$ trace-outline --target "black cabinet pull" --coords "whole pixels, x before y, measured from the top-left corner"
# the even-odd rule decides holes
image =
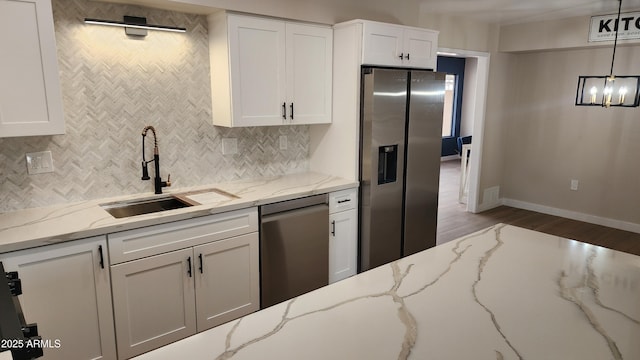
[[[410,60],[410,55],[411,54],[407,53],[406,58],[408,60]]]
[[[202,275],[203,273],[203,258],[202,254],[199,254],[199,263],[200,261],[199,270]]]
[[[98,246],[99,260],[100,266],[103,270],[104,268],[104,259],[103,254],[102,245],[100,245]]]
[[[347,202],[349,202],[352,200],[350,199],[346,199],[342,200],[338,200],[337,203],[340,204]]]
[[[286,120],[286,104],[287,103],[283,102],[282,107],[283,115],[282,115],[284,120]]]
[[[335,229],[336,223],[335,225],[335,220],[334,220],[331,222],[332,226],[332,230],[331,232],[334,237],[335,237]]]
[[[401,53],[399,56],[399,57],[401,60],[404,59],[404,53]]]
[[[290,108],[291,112],[290,117],[293,121],[294,118],[294,105],[295,104],[291,103]]]
[[[190,278],[192,277],[192,270],[191,257],[189,256],[187,261],[188,263],[188,271],[187,271]]]

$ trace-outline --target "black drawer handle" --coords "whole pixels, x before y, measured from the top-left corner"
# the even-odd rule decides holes
[[[350,199],[346,199],[342,200],[338,200],[337,203],[340,204],[344,203],[349,202],[352,200]]]
[[[335,233],[336,227],[335,227],[336,225],[335,220],[331,222],[332,224],[332,230],[331,232],[334,237],[335,237]]]
[[[203,273],[203,258],[202,254],[199,254],[199,263],[200,261],[199,270],[202,275]]]
[[[286,103],[283,103],[282,108],[283,115],[282,116],[285,121],[287,117],[286,114]]]
[[[294,118],[294,105],[295,104],[291,103],[290,108],[291,112],[290,117],[293,121]]]
[[[102,245],[99,245],[98,247],[99,259],[99,263],[101,268],[104,269],[104,259],[103,254]]]
[[[189,256],[187,261],[188,263],[188,270],[187,272],[189,277],[191,278],[192,276],[192,268],[191,257]]]

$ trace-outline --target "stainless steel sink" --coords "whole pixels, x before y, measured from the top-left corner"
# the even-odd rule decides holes
[[[176,209],[192,206],[192,205],[173,196],[166,196],[157,198],[158,197],[119,202],[109,203],[100,205],[103,209],[111,214],[114,218],[122,218]]]

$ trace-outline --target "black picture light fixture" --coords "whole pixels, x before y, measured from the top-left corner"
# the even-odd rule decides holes
[[[147,36],[147,30],[165,31],[172,32],[179,32],[183,33],[186,32],[186,28],[169,26],[147,24],[146,17],[124,16],[122,22],[119,21],[103,20],[91,18],[85,18],[84,21],[87,24],[121,27],[125,28],[126,35],[137,36]]]

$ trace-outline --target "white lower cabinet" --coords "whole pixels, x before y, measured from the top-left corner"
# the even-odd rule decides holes
[[[350,189],[331,193],[329,197],[329,224],[330,228],[329,243],[329,284],[349,277],[357,273],[357,224],[358,220],[357,209],[357,189]]]
[[[255,311],[259,309],[259,261],[258,232],[244,235],[196,247],[194,253],[196,260],[195,280],[196,298],[197,331],[203,331]]]
[[[50,341],[52,346],[44,349],[44,359],[116,359],[116,355],[110,285],[109,266],[105,235],[66,243],[2,254],[0,258],[6,271],[17,271],[22,283],[23,294],[19,298],[27,323],[37,323],[39,335],[46,341]],[[59,347],[54,346],[59,339]]]
[[[134,242],[147,249],[150,240],[156,239],[154,246],[161,253],[133,260],[111,266],[114,314],[119,359],[127,359],[250,313],[259,309],[259,275],[257,217],[257,209],[253,208],[192,219],[109,235],[110,249],[122,249],[129,253],[135,253],[135,246],[126,243]],[[182,249],[164,252],[176,243],[182,244]],[[226,233],[236,235],[224,238]],[[238,229],[246,234],[237,235]]]
[[[196,333],[195,302],[195,290],[193,284],[187,273],[187,259],[192,256],[192,249],[191,248],[111,266],[115,321],[119,358],[126,359]]]

